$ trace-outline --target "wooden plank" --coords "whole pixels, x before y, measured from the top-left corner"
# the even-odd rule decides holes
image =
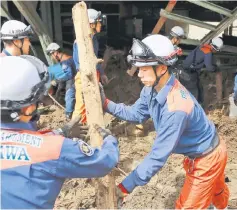
[[[8,2],[3,2],[5,1],[1,2],[1,15],[5,17],[9,20],[13,19],[11,15],[8,10],[7,3]]]
[[[47,47],[52,41],[51,37],[50,37],[46,27],[45,26],[45,25],[41,19],[31,3],[32,2],[23,1],[13,0],[14,4],[29,23],[32,27],[35,32],[38,36],[45,56],[49,65],[53,64],[53,63],[50,57],[47,55],[46,50]]]
[[[54,19],[54,33],[56,42],[62,46],[62,40],[63,42],[62,35],[62,25],[61,20],[60,5],[60,1],[53,1],[53,5]],[[74,41],[73,39],[72,42]]]
[[[217,24],[215,31],[210,31],[201,41],[202,45],[204,43],[210,42],[209,41],[218,35],[222,32],[237,19],[237,7],[232,11],[232,15],[231,17],[227,17],[222,20],[218,26]]]
[[[222,14],[228,17],[231,17],[232,15],[230,10],[222,7],[213,3],[209,1],[203,0],[199,1],[195,0],[185,0],[189,2],[197,5],[210,10],[216,12],[220,14]]]
[[[160,17],[152,32],[152,34],[158,34],[163,26],[167,19],[168,18],[162,17]],[[175,0],[170,0],[165,9],[165,11],[170,12],[172,11],[175,6],[177,1]]]
[[[99,85],[97,80],[96,67],[97,59],[94,53],[92,41],[92,36],[90,28],[89,23],[87,12],[87,7],[84,2],[80,2],[75,5],[72,10],[74,26],[75,30],[77,43],[79,47],[79,53],[80,69],[82,85],[82,89],[85,103],[87,120],[88,125],[92,127],[92,129],[90,132],[90,141],[92,146],[100,147],[102,145],[103,141],[102,137],[93,129],[93,125],[97,124],[102,127],[105,126],[102,107],[101,98],[99,89]],[[115,177],[111,174],[102,179],[98,179],[95,183],[97,193],[96,194],[96,207],[99,209],[117,209],[117,203],[115,189]],[[102,183],[108,183],[108,188],[103,185]]]
[[[216,30],[216,26],[215,26],[211,24],[205,23],[202,21],[201,21],[187,17],[180,15],[168,12],[162,9],[161,8],[160,15],[163,17],[165,17],[171,20],[179,21],[180,22],[189,24],[197,26],[202,28],[206,28],[206,29],[214,31]]]

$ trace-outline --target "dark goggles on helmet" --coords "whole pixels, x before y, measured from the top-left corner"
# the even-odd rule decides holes
[[[107,19],[106,15],[102,15],[100,11],[97,18],[96,17],[96,22],[101,22],[102,25],[106,25]]]
[[[163,64],[168,66],[173,65],[175,59],[176,62],[177,60],[176,51],[174,51],[171,55],[167,56],[156,56],[152,50],[144,43],[141,41],[137,39],[133,39],[133,44],[131,49],[127,58],[127,61],[133,65],[140,62],[143,63],[151,63],[151,65],[156,65]]]

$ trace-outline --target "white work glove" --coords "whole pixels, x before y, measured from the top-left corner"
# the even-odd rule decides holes
[[[54,80],[52,80],[51,83],[52,86],[57,86],[57,82]]]

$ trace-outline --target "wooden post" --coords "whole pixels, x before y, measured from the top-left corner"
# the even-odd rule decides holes
[[[103,115],[102,105],[98,82],[97,78],[96,69],[97,59],[94,53],[92,41],[92,33],[90,28],[89,23],[87,12],[87,7],[84,2],[80,2],[75,5],[72,10],[72,13],[77,42],[79,50],[79,57],[82,88],[85,103],[87,120],[88,125],[92,125],[92,129],[90,133],[90,141],[92,146],[99,147],[102,145],[103,141],[102,137],[93,129],[93,124],[97,124],[102,127],[106,126],[105,125]],[[95,183],[97,189],[96,198],[96,204],[98,209],[117,209],[117,203],[115,191],[115,179],[112,172],[111,174],[102,179],[101,182],[99,178]],[[108,183],[108,187],[107,189],[103,183]]]
[[[163,26],[167,18],[164,17],[160,17],[152,32],[152,34],[158,34]],[[165,11],[170,12],[171,12],[176,4],[176,0],[170,0],[166,8],[165,7]]]

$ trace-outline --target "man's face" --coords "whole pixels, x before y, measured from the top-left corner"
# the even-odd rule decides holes
[[[181,40],[179,38],[175,37],[173,37],[173,42],[172,40],[173,44],[173,45],[177,45],[178,46],[179,45]]]
[[[101,31],[102,26],[101,22],[95,22],[97,23],[90,24],[91,29],[92,28],[95,33],[100,33]]]
[[[51,55],[52,60],[55,62],[59,62],[58,53],[57,51],[54,51]]]
[[[23,55],[29,55],[30,49],[30,43],[31,45],[29,38],[24,38],[23,43],[22,40],[15,40],[14,43],[17,47],[22,49],[23,53]]]
[[[138,76],[143,84],[146,86],[151,87],[155,83],[156,79],[157,79],[154,71],[152,66],[143,66],[145,67],[140,67],[139,70]],[[160,65],[156,67],[156,72],[158,77],[162,75],[167,69],[167,67],[163,65]]]

